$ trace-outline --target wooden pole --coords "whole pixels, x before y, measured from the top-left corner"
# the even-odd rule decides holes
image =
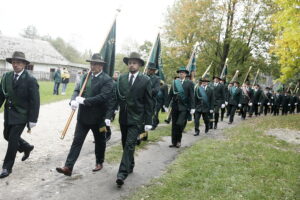
[[[253,84],[253,87],[256,83],[256,79],[257,80],[260,69],[258,69],[258,70],[255,77]]]
[[[231,81],[231,82],[236,81],[234,80],[238,77],[239,71],[240,70],[236,70],[236,72],[234,76]]]
[[[213,61],[212,61],[202,76],[203,79],[209,71],[212,65]]]
[[[72,110],[70,115],[65,126],[60,138],[63,139],[64,139],[65,136],[72,120],[76,110]],[[121,10],[120,9],[116,9],[117,13],[116,13],[113,21],[110,27],[109,28],[106,36],[102,42],[100,50],[101,51],[110,32],[111,28],[115,22],[116,19]],[[86,85],[91,73],[91,71],[90,69],[86,77],[82,87],[78,96],[82,96],[83,93],[85,89]]]
[[[228,58],[227,57],[222,71],[222,72],[220,76],[221,80],[225,75],[223,74],[225,74],[225,70],[228,62]]]
[[[63,139],[64,139],[65,136],[70,124],[72,120],[76,110],[72,110],[70,115],[65,126],[60,138]],[[86,77],[82,87],[78,96],[82,96],[82,95],[84,91],[89,78],[91,73],[91,71],[90,69]]]
[[[248,76],[252,68],[252,66],[250,66],[245,78],[243,84],[245,83]]]

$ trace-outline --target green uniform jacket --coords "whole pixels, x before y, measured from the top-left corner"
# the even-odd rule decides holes
[[[152,123],[153,104],[152,95],[152,87],[150,78],[146,76],[139,72],[132,86],[129,85],[128,76],[129,78],[129,73],[124,74],[119,77],[117,84],[117,98],[120,108],[119,123],[123,125],[151,125]]]
[[[216,108],[216,110],[219,110],[220,109],[222,104],[225,104],[225,88],[223,84],[218,83],[217,87],[216,85],[215,87],[213,82],[212,87],[213,91],[214,89],[214,97],[215,95],[214,101],[214,105]]]
[[[185,103],[179,94],[174,94],[174,87],[172,83],[172,85],[169,93],[167,106],[167,108],[172,100],[172,108],[178,107],[178,110],[181,111],[188,111],[195,108],[195,104],[194,89],[194,85],[192,81],[188,80],[184,80],[183,84],[182,85],[184,92],[186,99],[187,97],[187,102]]]
[[[102,72],[99,76],[95,77],[94,78],[90,77],[90,86],[87,85],[82,96],[85,98],[84,105],[81,104],[78,111],[77,120],[84,124],[89,125],[94,125],[96,124],[103,125],[105,116],[107,111],[109,101],[112,97],[113,91],[113,81],[111,77],[106,74],[107,73]],[[82,84],[77,84],[77,85],[74,91],[71,99],[74,100],[79,95]],[[82,83],[83,83],[87,75],[83,75],[81,83]]]
[[[207,86],[206,90],[206,94],[208,99],[208,105],[206,105],[203,101],[201,94],[199,91],[198,86],[195,89],[195,108],[197,112],[208,113],[209,113],[209,111],[214,109],[214,103],[212,102],[216,102],[214,100],[214,92],[212,88],[208,86]]]
[[[241,104],[242,92],[242,90],[240,88],[236,88],[236,92],[234,94],[230,91],[232,90],[229,90],[229,99],[228,104],[231,105],[238,106],[238,104]]]
[[[25,70],[24,70],[14,86],[13,81],[14,72],[8,72],[4,74],[1,80],[0,95],[0,106],[2,106],[5,100],[4,117],[5,123],[9,125],[25,124],[29,122],[35,122],[36,124],[38,118],[40,105],[39,86],[36,79]]]

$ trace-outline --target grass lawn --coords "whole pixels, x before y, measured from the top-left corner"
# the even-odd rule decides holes
[[[150,185],[140,189],[128,199],[136,200],[147,199],[193,200],[208,199],[233,200],[248,199],[258,200],[265,199],[299,199],[300,189],[299,179],[300,171],[300,157],[299,153],[300,146],[287,143],[276,139],[272,136],[264,135],[264,131],[275,128],[287,128],[296,130],[300,130],[300,115],[288,115],[290,116],[268,117],[251,119],[243,122],[234,128],[226,129],[224,134],[226,139],[212,139],[208,138],[201,140],[181,154],[168,169],[166,174],[158,179],[154,179]]]
[[[54,84],[53,82],[45,81],[39,81],[40,91],[40,96],[41,104],[45,104],[49,103],[66,99],[70,99],[71,96],[73,92],[75,85],[74,83],[69,83],[67,86],[67,88],[66,95],[60,95],[62,94],[57,95],[53,95],[53,90]],[[61,84],[59,90],[61,94],[61,91],[62,85],[61,87]]]

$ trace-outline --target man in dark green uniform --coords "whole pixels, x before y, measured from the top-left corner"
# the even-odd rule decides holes
[[[214,90],[210,87],[208,85],[209,80],[205,79],[199,79],[199,83],[198,84],[195,88],[195,111],[194,118],[195,132],[194,136],[199,136],[200,132],[199,128],[201,115],[202,115],[205,125],[205,132],[206,134],[209,130],[209,121],[210,123],[209,117],[209,113],[213,113],[214,105]]]
[[[254,87],[253,96],[253,100],[252,98],[253,105],[252,110],[250,115],[254,114],[253,113],[254,111],[255,116],[259,116],[260,115],[259,108],[261,104],[262,100],[262,92],[260,88],[260,85],[259,84],[255,84]]]
[[[280,115],[279,114],[279,111],[282,100],[282,96],[278,91],[274,93],[276,94],[274,96],[273,94],[274,102],[273,100],[274,111],[273,115],[276,116]]]
[[[265,92],[263,96],[264,96],[262,103],[264,115],[266,116],[267,114],[270,110],[272,94],[270,90],[272,89],[268,87],[266,87],[265,90]]]
[[[228,95],[228,87],[226,83],[226,78],[224,78],[220,80],[220,85],[221,83],[224,87],[224,92],[225,96],[224,94],[225,103],[224,101],[225,106],[223,108],[221,105],[221,121],[223,121],[225,112],[226,112],[226,106],[225,102],[228,100],[226,100]]]
[[[172,119],[172,144],[168,147],[175,147],[180,148],[181,144],[182,134],[186,124],[189,114],[193,115],[195,112],[194,86],[192,81],[186,79],[186,77],[189,72],[185,67],[181,67],[176,71],[179,75],[179,80],[173,80],[168,99],[167,108],[172,100],[172,109],[171,113]]]
[[[160,88],[158,93],[157,96],[156,100],[157,100],[156,108],[153,121],[155,128],[159,123],[159,113],[162,109],[162,112],[165,112],[164,108],[167,102],[168,96],[168,88],[167,84],[165,84],[163,80],[160,80]]]
[[[157,68],[155,64],[151,62],[149,62],[147,69],[147,74],[151,81],[152,85],[152,90],[153,108],[153,121],[152,130],[154,130],[156,128],[158,123],[157,122],[158,113],[156,113],[156,109],[155,109],[157,105],[157,96],[160,90],[160,77],[155,74],[157,70]]]
[[[214,79],[213,77],[214,82],[212,86],[212,87],[214,91],[214,125],[214,129],[217,129],[217,125],[219,120],[219,116],[220,110],[221,108],[225,108],[225,89],[223,84],[220,84],[220,77],[215,76]],[[212,128],[212,123],[211,126]]]
[[[112,78],[103,71],[105,63],[101,58],[100,54],[94,54],[90,60],[86,62],[90,62],[91,70],[85,89],[82,96],[78,96],[82,87],[87,74],[82,77],[81,84],[78,84],[73,93],[70,104],[71,104],[71,108],[75,110],[79,106],[77,118],[77,122],[72,145],[66,160],[64,167],[60,168],[56,168],[57,172],[63,174],[67,176],[71,176],[73,168],[79,156],[82,146],[87,135],[90,130],[92,130],[94,136],[95,142],[95,146],[96,166],[93,170],[94,172],[101,170],[103,166],[106,143],[105,132],[106,134],[105,126],[105,122],[104,122],[107,109],[107,102],[111,101],[111,96],[113,92],[113,83]]]
[[[242,93],[240,88],[239,87],[239,82],[237,81],[235,81],[233,86],[231,88],[229,92],[228,108],[230,116],[229,120],[229,124],[232,124],[234,119],[235,112],[238,107],[241,108],[241,97]]]
[[[282,102],[281,100],[282,108],[282,115],[287,115],[289,112],[291,104],[290,105],[291,100],[290,91],[287,91],[287,89],[284,93],[284,95],[282,97]]]
[[[135,165],[134,158],[134,153],[138,135],[144,130],[147,131],[151,130],[152,126],[152,114],[153,108],[152,91],[151,82],[150,78],[143,74],[139,72],[139,68],[145,65],[144,59],[141,59],[139,54],[135,52],[132,52],[129,57],[125,57],[123,60],[126,65],[128,64],[129,72],[124,74],[119,77],[117,84],[117,100],[120,107],[119,118],[120,127],[122,136],[122,141],[123,153],[122,158],[117,176],[116,184],[120,187],[124,184],[124,181],[130,173],[132,173]]]
[[[22,157],[22,161],[25,161],[29,156],[34,147],[20,137],[26,125],[30,132],[30,129],[36,126],[40,105],[39,86],[35,78],[26,71],[25,68],[30,62],[26,60],[24,52],[14,52],[12,57],[5,60],[13,65],[13,71],[5,73],[1,79],[0,96],[0,106],[2,106],[5,100],[4,115],[4,138],[8,141],[8,145],[2,168],[2,173],[0,174],[0,178],[5,178],[11,173],[14,164],[17,151],[24,152],[24,156]]]
[[[242,90],[241,103],[242,104],[241,111],[241,119],[244,120],[246,119],[247,112],[250,110],[253,105],[252,100],[253,92],[250,86],[250,85],[249,81],[247,81],[242,85],[241,90]]]

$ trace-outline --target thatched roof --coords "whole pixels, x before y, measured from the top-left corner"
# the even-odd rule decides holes
[[[11,57],[14,51],[21,51],[25,53],[26,59],[33,63],[49,64],[64,65],[70,65],[71,63],[58,52],[49,42],[35,39],[20,38],[16,38],[3,36],[0,35],[0,60],[5,60],[5,58],[10,57]]]

